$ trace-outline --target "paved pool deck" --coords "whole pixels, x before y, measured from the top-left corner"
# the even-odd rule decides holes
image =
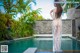
[[[46,38],[45,37],[49,38],[53,37],[53,34],[34,34],[35,38],[36,37]],[[65,37],[69,37],[78,41],[80,41],[80,40],[77,40],[77,38],[72,36],[72,34],[63,34],[60,36]]]

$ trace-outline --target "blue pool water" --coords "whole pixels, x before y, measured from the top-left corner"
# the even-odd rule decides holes
[[[47,39],[49,38],[27,38],[29,39],[16,40],[11,41],[3,43],[0,44],[1,45],[5,45],[3,44],[8,45],[8,53],[23,53],[27,48],[32,47],[37,47],[38,48],[37,52],[44,51],[49,52],[47,51],[52,51],[53,43],[52,38]],[[62,38],[61,43],[62,41],[61,46],[62,50],[80,50],[80,42],[77,41],[69,38]]]

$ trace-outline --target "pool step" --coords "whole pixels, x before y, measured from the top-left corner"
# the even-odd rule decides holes
[[[29,48],[22,53],[35,53],[37,49],[38,48]]]

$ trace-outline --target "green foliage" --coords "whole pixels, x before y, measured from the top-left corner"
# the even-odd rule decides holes
[[[36,13],[37,17],[39,13],[40,15],[39,11],[40,13],[39,9],[36,10],[34,10],[26,12],[23,16],[20,17],[18,21],[14,20],[13,19],[12,29],[14,38],[15,37],[21,37],[32,36],[34,33],[34,28],[33,30],[35,23],[36,20],[35,17],[37,18],[35,15]]]
[[[72,8],[74,8],[80,4],[80,2],[80,0],[66,0],[69,2],[79,2],[79,3],[71,3],[67,4],[67,5],[64,12],[67,12],[67,9]]]
[[[19,12],[23,14],[24,12],[24,14],[29,11],[31,10],[31,3],[32,3],[36,4],[35,0],[24,0],[26,1],[22,0],[16,0],[16,3],[15,7],[17,10]]]
[[[6,39],[4,38],[9,37],[8,35],[12,36],[14,38],[24,37],[31,36],[34,34],[34,28],[33,30],[35,23],[35,21],[38,20],[42,20],[43,18],[40,14],[41,11],[40,10],[42,9],[32,10],[31,5],[32,1],[35,5],[36,4],[35,0],[24,0],[26,1],[22,0],[16,0],[16,1],[15,5],[13,0],[2,0],[3,4],[4,5],[0,5],[3,6],[5,10],[5,14],[0,13],[0,25],[1,23],[0,30],[0,38]],[[13,16],[17,14],[17,13],[21,13],[23,15],[18,19],[20,20],[15,20],[11,17]],[[10,27],[9,29],[8,31],[8,27]]]
[[[32,3],[36,4],[35,0],[0,0],[0,1],[2,4],[0,6],[3,6],[5,10],[5,14],[6,13],[13,15],[16,15],[18,13],[23,13],[21,14],[26,13],[30,8],[31,10],[31,5],[30,7],[31,3]],[[14,2],[15,2],[15,3],[14,4]]]
[[[16,13],[16,10],[14,6],[15,6],[14,2],[13,4],[14,0],[2,0],[0,1],[2,4],[0,6],[3,6],[5,10],[5,14],[6,13],[13,15]]]
[[[6,20],[5,15],[0,13],[0,38],[2,34],[3,36],[6,32],[6,26],[7,18]]]
[[[41,12],[41,8],[38,9],[34,10],[33,10],[27,14],[25,15],[30,16],[31,16],[35,19],[33,20],[44,20],[44,19],[40,13]]]
[[[23,16],[18,20],[20,21],[13,20],[12,27],[13,37],[23,37],[32,36],[34,32],[33,28],[35,23],[34,19],[31,17],[27,19],[27,16],[25,19],[24,16]]]
[[[34,15],[37,16],[33,19],[38,20],[46,20],[40,15]]]
[[[7,28],[11,21],[10,22],[11,16],[8,14],[4,14],[0,13],[0,38],[2,39],[10,39],[9,36],[10,38],[10,33],[8,29],[9,28]],[[6,35],[7,35],[7,36],[6,37]],[[7,38],[7,37],[8,37],[9,38]]]
[[[38,20],[34,18],[40,17],[38,19],[42,19],[42,17],[41,18],[40,11],[41,9],[33,10],[31,9],[30,5],[31,1],[33,1],[33,0],[27,0],[26,3],[23,3],[23,0],[18,0],[18,5],[15,6],[17,7],[19,13],[20,12],[21,14],[24,14],[19,18],[19,20],[17,21],[16,20],[13,20],[13,24],[12,24],[13,37],[26,37],[26,36],[32,36],[34,34],[34,29],[33,29],[35,24],[35,20]],[[19,6],[18,6],[19,5]]]

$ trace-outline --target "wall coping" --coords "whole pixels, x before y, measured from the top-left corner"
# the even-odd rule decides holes
[[[54,21],[52,20],[35,20],[38,21]],[[72,19],[62,19],[62,21],[67,20],[74,20]]]

